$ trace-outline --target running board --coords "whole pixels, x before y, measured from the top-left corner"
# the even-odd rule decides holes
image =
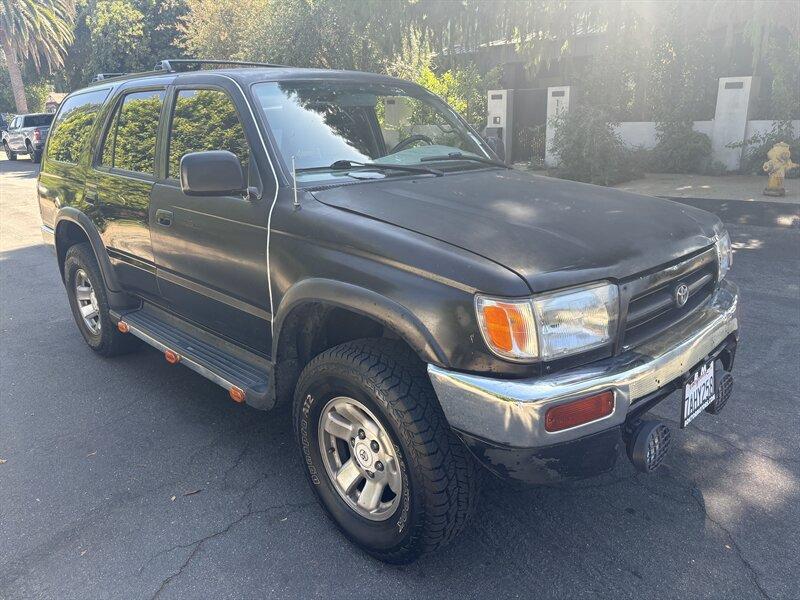
[[[189,323],[178,317],[146,303],[142,308],[131,311],[111,311],[111,315],[121,332],[131,334],[164,353],[166,360],[172,364],[182,364],[226,389],[234,401],[246,403],[261,410],[268,410],[274,406],[275,398],[272,374],[273,367],[270,361]]]

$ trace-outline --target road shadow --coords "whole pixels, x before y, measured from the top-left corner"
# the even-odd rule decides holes
[[[7,174],[13,177],[17,178],[32,179],[37,177],[40,165],[32,162],[26,158],[19,158],[14,161],[7,160],[4,156],[0,161],[0,174]]]

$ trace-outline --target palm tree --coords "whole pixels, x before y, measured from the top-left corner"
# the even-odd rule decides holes
[[[68,46],[73,42],[73,26],[74,0],[0,0],[0,42],[4,53],[17,110],[20,114],[28,111],[19,60],[30,60],[37,72],[50,71],[63,65],[63,59]]]

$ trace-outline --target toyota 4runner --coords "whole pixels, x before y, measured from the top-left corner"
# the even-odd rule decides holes
[[[725,278],[732,261],[730,238],[717,216],[670,201],[522,173],[500,162],[482,138],[440,99],[414,84],[375,74],[184,60],[161,62],[157,71],[103,80],[66,97],[57,114],[45,150],[37,187],[45,240],[53,244],[76,324],[89,346],[103,357],[127,352],[143,341],[161,351],[168,362],[186,366],[224,387],[234,401],[264,410],[290,402],[303,470],[323,507],[348,538],[381,560],[403,563],[444,544],[463,528],[476,504],[479,484],[486,473],[538,484],[610,471],[623,449],[638,470],[656,469],[670,446],[670,428],[644,413],[678,391],[674,420],[683,428],[703,412],[718,413],[731,394],[733,362],[738,338],[737,287]]]

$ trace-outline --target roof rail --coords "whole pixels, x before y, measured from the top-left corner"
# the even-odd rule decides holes
[[[92,82],[102,81],[107,79],[121,77],[129,74],[120,72],[118,73],[98,73],[92,78]]]
[[[287,65],[259,62],[210,59],[165,59],[160,61],[155,65],[154,70],[159,71],[164,71],[175,72],[180,70],[176,67],[188,65],[196,65],[199,67],[206,64],[211,65],[229,65],[239,67],[259,67],[288,68]]]

